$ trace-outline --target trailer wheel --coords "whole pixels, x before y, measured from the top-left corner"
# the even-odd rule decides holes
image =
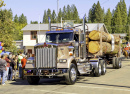
[[[121,68],[122,65],[121,62],[122,64],[121,59],[117,58],[116,58],[116,67],[117,69]]]
[[[98,67],[97,68],[96,67],[94,71],[95,73],[96,78],[97,77],[101,76],[101,63],[98,63]]]
[[[106,71],[106,64],[104,60],[100,60],[101,68],[101,75],[105,75]]]
[[[113,57],[112,62],[113,67],[115,70],[116,66],[116,62],[115,64],[116,60],[116,57]]]
[[[75,65],[75,64],[72,63],[66,75],[65,74],[65,78],[66,84],[71,85],[75,84],[75,83],[77,79],[77,69]]]
[[[29,76],[28,75],[27,80],[30,85],[37,85],[39,82],[40,78],[37,76]]]

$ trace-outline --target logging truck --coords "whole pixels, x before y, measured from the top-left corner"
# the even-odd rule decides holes
[[[25,67],[25,71],[27,71],[26,75],[28,83],[31,84],[37,84],[41,78],[48,77],[48,78],[59,77],[61,76],[65,78],[65,82],[70,85],[74,84],[76,82],[77,78],[78,75],[87,74],[91,74],[97,77],[102,76],[100,75],[105,75],[106,71],[106,65],[109,64],[113,64],[113,67],[116,68],[120,68],[121,66],[121,62],[119,51],[115,54],[114,54],[112,50],[109,53],[106,48],[106,53],[103,52],[105,48],[103,46],[104,45],[102,35],[101,36],[99,42],[93,41],[94,42],[90,41],[93,40],[89,38],[89,31],[88,33],[86,28],[85,30],[85,23],[83,19],[83,30],[79,29],[78,30],[78,26],[65,29],[66,28],[58,27],[63,29],[58,29],[55,31],[51,31],[51,25],[49,25],[50,30],[46,32],[46,42],[44,43],[39,43],[36,45],[35,46],[35,51],[34,60],[31,59],[30,61],[28,60]],[[91,49],[93,49],[95,44],[92,46],[89,42],[93,42],[92,43],[96,42],[99,46],[101,46],[100,48],[96,48],[100,52],[91,52]],[[105,47],[107,47],[108,44],[106,43]]]

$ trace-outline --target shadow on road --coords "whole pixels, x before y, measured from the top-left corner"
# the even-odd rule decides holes
[[[106,86],[110,86],[119,87],[130,88],[130,86],[126,86],[114,85],[104,84],[94,83],[90,83],[82,82],[78,82],[76,83],[88,84],[95,85]]]

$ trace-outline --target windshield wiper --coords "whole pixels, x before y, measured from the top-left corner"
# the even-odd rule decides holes
[[[59,39],[60,35],[58,34],[56,37],[56,43],[59,43]]]

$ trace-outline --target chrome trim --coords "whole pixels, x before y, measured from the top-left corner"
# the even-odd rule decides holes
[[[91,62],[90,60],[90,62],[93,66],[93,68],[97,68],[98,67],[98,63],[100,62]]]

